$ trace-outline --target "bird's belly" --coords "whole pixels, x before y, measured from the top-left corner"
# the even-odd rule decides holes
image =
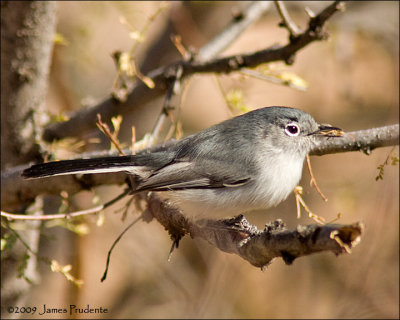
[[[301,177],[303,162],[295,157],[292,159],[285,157],[284,161],[280,162],[275,171],[270,168],[260,168],[260,175],[247,184],[236,187],[231,187],[203,189],[191,189],[169,192],[167,194],[168,198],[179,208],[183,211],[186,216],[194,219],[207,218],[218,219],[235,216],[235,215],[257,209],[262,209],[275,206],[287,198],[299,181]]]

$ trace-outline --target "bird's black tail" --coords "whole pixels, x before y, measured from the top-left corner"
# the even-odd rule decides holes
[[[136,164],[135,165],[136,156],[128,156],[105,157],[99,158],[66,160],[43,163],[34,165],[26,169],[22,173],[22,177],[27,179],[34,178],[38,178],[58,175],[75,174],[107,173],[112,172],[120,172],[124,171],[129,172],[134,172]]]

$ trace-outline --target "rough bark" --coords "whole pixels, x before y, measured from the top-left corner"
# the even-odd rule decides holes
[[[41,135],[41,125],[44,121],[44,107],[55,27],[56,2],[50,1],[1,1],[1,129],[1,166],[2,170],[10,166],[40,159],[40,151],[35,139]],[[37,252],[40,234],[38,221],[32,221],[28,223],[28,230],[21,232],[21,238],[32,251],[27,251],[20,241],[14,245],[12,252],[2,255],[2,271],[1,275],[2,289],[1,302],[2,306],[23,306],[26,293],[31,287],[28,281],[35,283],[38,279],[37,268],[37,257],[31,252]],[[22,278],[18,275],[18,268],[24,260],[27,264]],[[10,235],[10,229],[2,230],[2,238],[6,234]],[[4,313],[8,318],[11,314]],[[2,207],[4,200],[2,192]],[[40,203],[40,197],[36,200]]]
[[[3,169],[10,164],[14,165],[40,158],[38,147],[34,140],[41,134],[40,124],[46,120],[44,108],[48,77],[55,27],[55,17],[56,3],[52,1],[1,1],[1,46],[2,50],[1,59],[1,137],[2,141],[1,148],[1,168]]]

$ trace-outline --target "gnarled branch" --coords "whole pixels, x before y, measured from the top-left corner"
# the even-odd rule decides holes
[[[215,59],[216,54],[226,47],[226,43],[232,42],[232,37],[225,37],[216,36],[223,41],[212,41],[213,45],[207,45],[199,50],[200,54],[192,61],[182,60],[149,72],[147,76],[155,83],[155,88],[149,89],[144,83],[139,81],[128,96],[125,102],[120,102],[112,98],[107,99],[95,106],[85,108],[78,111],[67,122],[49,124],[44,130],[43,139],[49,141],[79,135],[88,130],[93,129],[97,114],[100,113],[105,120],[119,114],[124,115],[167,92],[168,84],[176,77],[175,73],[181,65],[182,72],[181,79],[196,73],[228,73],[236,71],[244,67],[254,67],[260,64],[276,61],[284,61],[289,64],[293,63],[295,54],[300,50],[312,42],[326,38],[326,34],[323,30],[324,23],[336,12],[343,9],[341,1],[336,1],[323,10],[319,15],[310,19],[308,29],[290,41],[287,45],[269,48],[248,54],[241,54]],[[244,12],[243,17],[249,17],[254,21],[258,16]],[[231,28],[236,27],[236,23],[232,23]],[[212,54],[208,53],[206,49],[212,50]],[[204,57],[214,59],[205,61]],[[264,11],[269,7],[264,6]]]
[[[172,239],[177,243],[184,235],[188,234],[193,238],[200,238],[225,252],[236,254],[248,261],[254,266],[264,268],[270,264],[275,257],[282,257],[286,264],[290,264],[297,258],[303,256],[325,251],[330,251],[335,254],[350,253],[351,248],[358,244],[363,230],[363,225],[359,223],[344,225],[335,224],[298,226],[295,230],[288,230],[281,220],[274,221],[266,225],[264,230],[258,230],[256,226],[251,225],[242,214],[235,218],[215,221],[206,219],[200,220],[194,222],[187,219],[177,208],[172,206],[168,201],[163,201],[154,194],[150,194],[148,201],[148,211],[170,234]]]

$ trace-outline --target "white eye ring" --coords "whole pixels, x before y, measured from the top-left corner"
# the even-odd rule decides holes
[[[300,134],[300,130],[299,126],[295,123],[290,123],[285,126],[285,133],[289,136],[298,136]]]

